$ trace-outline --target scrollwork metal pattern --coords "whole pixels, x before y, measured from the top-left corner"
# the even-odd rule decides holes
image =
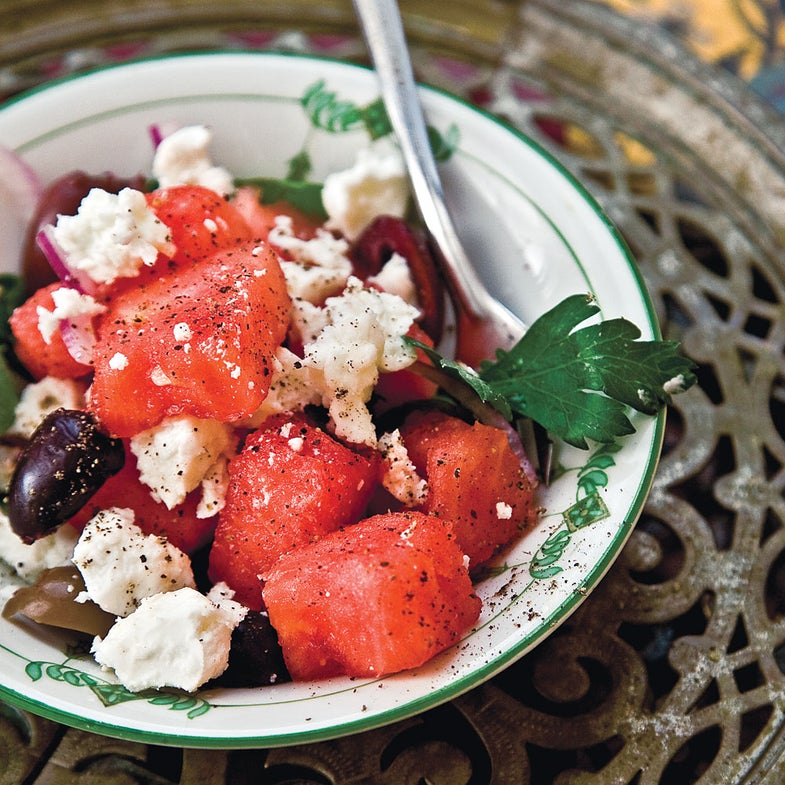
[[[668,338],[677,338],[700,365],[700,386],[678,399],[670,414],[663,457],[646,511],[622,556],[593,594],[551,638],[493,681],[423,716],[348,739],[276,750],[207,751],[152,748],[66,729],[6,706],[0,707],[0,785],[77,781],[175,783],[390,783],[564,785],[704,783],[775,783],[785,776],[785,268],[785,162],[782,126],[729,80],[718,79],[675,48],[670,42],[580,0],[489,3],[484,25],[459,2],[455,10],[473,21],[461,30],[440,22],[438,5],[406,1],[419,77],[477,102],[540,141],[585,183],[621,229],[639,262]],[[183,39],[161,34],[165,19],[140,25],[131,54],[185,47],[248,44],[362,57],[347,3],[323,3],[319,36],[296,29],[275,4],[257,3],[253,14],[242,2],[224,5],[244,11],[221,27],[192,23]],[[5,93],[45,77],[44,62],[62,69],[117,55],[118,45],[104,29],[100,47],[90,45],[68,61],[43,48],[0,68]]]

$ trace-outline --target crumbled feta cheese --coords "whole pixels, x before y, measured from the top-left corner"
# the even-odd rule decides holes
[[[350,241],[355,240],[374,219],[381,215],[393,215],[402,218],[407,208],[409,193],[406,169],[400,150],[381,140],[377,145],[359,150],[354,165],[348,169],[330,174],[325,178],[322,193],[322,201],[328,215],[327,228],[338,230]]]
[[[687,382],[683,374],[679,374],[666,382],[663,387],[664,392],[669,395],[678,394],[684,392],[687,387]]]
[[[319,380],[310,367],[299,357],[284,346],[278,348],[273,358],[271,382],[267,396],[257,411],[249,418],[239,423],[245,427],[256,428],[268,417],[274,414],[301,411],[308,405],[321,405],[322,395],[316,385]]]
[[[220,581],[212,586],[206,595],[208,599],[234,619],[236,625],[244,619],[250,609],[233,599],[236,593],[227,583]]]
[[[364,287],[359,279],[350,276],[347,287],[339,296],[328,298],[322,308],[301,301],[295,303],[293,322],[304,347],[304,357],[300,358],[285,348],[276,353],[270,392],[260,408],[250,420],[253,425],[259,425],[269,414],[301,410],[310,404],[321,404],[328,408],[333,431],[339,438],[355,443],[376,446],[375,428],[367,405],[380,374],[408,367],[416,358],[415,352],[402,340],[419,312],[396,295]]]
[[[414,464],[411,460],[401,437],[400,430],[396,428],[393,432],[383,433],[379,440],[378,447],[385,462],[385,472],[382,479],[383,485],[393,497],[408,507],[413,507],[424,502],[428,494],[428,486],[426,481],[420,477]]]
[[[388,372],[405,368],[415,360],[415,351],[402,340],[417,316],[417,310],[395,295],[365,288],[359,279],[352,277],[343,293],[338,297],[329,298],[324,305],[329,321],[313,341],[304,346],[304,361],[321,375],[322,404],[327,407],[336,436],[349,442],[376,445],[375,429],[366,405],[370,398],[381,371]]]
[[[160,365],[156,365],[150,372],[150,378],[154,385],[161,387],[170,385],[172,382],[168,375]]]
[[[85,406],[84,385],[76,381],[47,376],[40,380],[27,385],[22,391],[20,399],[15,408],[15,418],[7,433],[11,435],[30,438],[35,430],[47,415],[59,408],[70,409],[80,409]]]
[[[377,275],[368,277],[367,283],[375,286],[382,290],[400,297],[409,304],[417,305],[418,301],[416,289],[407,260],[398,253],[393,253],[381,269]]]
[[[59,328],[62,321],[84,317],[90,317],[106,312],[106,306],[98,302],[90,295],[81,293],[75,289],[65,286],[52,291],[52,299],[55,307],[51,311],[43,306],[37,306],[36,311],[38,318],[38,329],[46,345],[50,344],[55,333]]]
[[[173,326],[173,335],[176,341],[181,342],[188,342],[192,337],[192,331],[187,322],[179,322]]]
[[[109,360],[109,368],[113,370],[123,370],[129,366],[129,358],[124,354],[120,352],[116,352]]]
[[[158,425],[130,438],[130,450],[136,456],[140,480],[151,489],[151,495],[170,509],[183,502],[187,494],[200,484],[210,469],[229,446],[231,441],[228,426],[213,419],[201,419],[188,415],[169,417]]]
[[[148,206],[143,192],[124,187],[118,194],[111,194],[99,188],[92,188],[80,204],[77,214],[73,216],[60,215],[53,231],[54,240],[65,255],[67,266],[73,270],[82,272],[95,282],[110,283],[121,277],[135,277],[143,265],[154,266],[159,252],[171,257],[175,250],[170,238],[169,230]]]
[[[275,225],[268,235],[269,241],[279,249],[286,251],[291,260],[282,260],[281,265],[287,284],[287,289],[292,299],[299,299],[314,303],[322,303],[326,297],[339,293],[345,285],[352,270],[352,263],[348,257],[349,245],[344,239],[334,237],[331,233],[321,229],[317,230],[316,236],[308,240],[303,240],[295,236],[290,216],[278,216],[275,220]]]
[[[223,196],[231,194],[234,190],[233,177],[224,167],[214,166],[207,150],[212,138],[211,130],[202,125],[181,127],[163,138],[156,150],[152,165],[153,176],[157,179],[160,187],[165,188],[181,185],[199,185],[210,189]]]
[[[24,543],[13,530],[9,521],[5,514],[0,511],[0,553],[3,559],[19,576],[28,581],[35,581],[43,570],[55,567],[66,566],[71,563],[71,557],[78,535],[77,529],[69,525],[63,525],[51,533],[30,544]]]
[[[196,518],[203,519],[211,517],[219,513],[225,505],[226,495],[229,483],[228,466],[228,459],[222,455],[207,471],[201,482],[202,494],[196,512]]]
[[[507,520],[511,519],[513,510],[509,504],[502,502],[496,502],[496,515],[499,520]]]
[[[73,551],[73,563],[80,570],[86,589],[76,598],[82,601],[90,599],[107,612],[124,617],[134,612],[144,598],[163,592],[170,592],[185,587],[196,586],[189,557],[165,539],[151,534],[147,535],[135,524],[133,511],[125,508],[109,508],[98,513],[85,526]]]
[[[190,587],[145,598],[135,612],[115,623],[104,638],[95,637],[91,650],[97,662],[105,669],[112,669],[125,687],[132,692],[168,687],[192,692],[211,679],[221,675],[228,665],[232,632],[244,615],[237,609],[229,609],[226,603],[239,604],[225,598],[218,604]]]

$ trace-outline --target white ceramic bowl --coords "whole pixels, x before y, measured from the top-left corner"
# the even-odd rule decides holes
[[[663,417],[634,417],[637,430],[616,452],[563,449],[558,458],[569,470],[539,495],[544,511],[538,526],[498,559],[499,573],[476,586],[484,606],[478,625],[460,643],[417,670],[373,681],[339,679],[252,689],[211,689],[192,696],[168,692],[138,696],[127,692],[86,656],[75,656],[58,633],[0,622],[0,697],[63,723],[115,736],[152,743],[210,747],[274,746],[336,737],[398,720],[453,698],[490,678],[545,638],[588,595],[617,556],[640,513],[654,473],[662,439]],[[152,151],[147,127],[154,123],[206,124],[214,130],[213,159],[239,176],[283,176],[290,158],[306,149],[313,163],[312,180],[350,164],[357,149],[369,140],[361,121],[331,132],[313,125],[300,100],[315,83],[354,107],[364,107],[379,97],[374,74],[362,67],[297,56],[237,53],[170,57],[115,67],[48,86],[0,109],[0,142],[20,154],[45,182],[73,168],[129,174],[149,170]],[[458,150],[442,168],[448,198],[471,255],[482,262],[481,273],[495,292],[528,323],[569,294],[593,291],[605,317],[625,316],[640,327],[644,340],[658,337],[656,320],[637,271],[621,239],[586,191],[543,150],[487,115],[448,95],[424,88],[422,96],[430,125],[445,133],[453,124],[459,132]],[[335,107],[327,101],[320,117],[325,120]]]

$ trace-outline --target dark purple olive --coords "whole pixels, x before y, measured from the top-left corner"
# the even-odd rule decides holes
[[[233,632],[228,667],[216,682],[223,686],[238,687],[265,686],[276,683],[289,682],[291,678],[285,665],[277,634],[269,621],[269,617],[265,612],[250,610]]]
[[[22,452],[13,474],[7,497],[8,517],[13,529],[22,540],[29,543],[53,531],[79,511],[108,478],[120,471],[124,464],[125,454],[121,440],[110,437],[100,427],[96,418],[88,412],[60,408],[49,414],[41,423]]]

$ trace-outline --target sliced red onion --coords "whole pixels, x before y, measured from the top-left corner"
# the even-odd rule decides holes
[[[178,125],[172,122],[169,122],[164,124],[155,123],[148,126],[148,130],[154,149],[157,149],[160,144],[165,138],[178,129]]]
[[[86,275],[69,267],[66,261],[66,256],[54,237],[54,227],[50,223],[41,229],[36,236],[36,242],[46,257],[52,269],[61,281],[67,285],[78,290],[82,293],[95,294],[96,290],[96,283]]]
[[[14,152],[0,144],[0,204],[4,205],[0,213],[0,266],[3,271],[14,272],[19,271],[21,254],[26,229],[31,220],[43,191],[43,186],[34,170]]]
[[[164,137],[160,127],[158,124],[151,124],[148,129],[148,130],[154,149],[157,149]]]
[[[96,342],[96,337],[91,316],[86,315],[64,319],[60,324],[60,333],[67,350],[74,360],[85,365],[91,365],[93,361],[93,354]]]

